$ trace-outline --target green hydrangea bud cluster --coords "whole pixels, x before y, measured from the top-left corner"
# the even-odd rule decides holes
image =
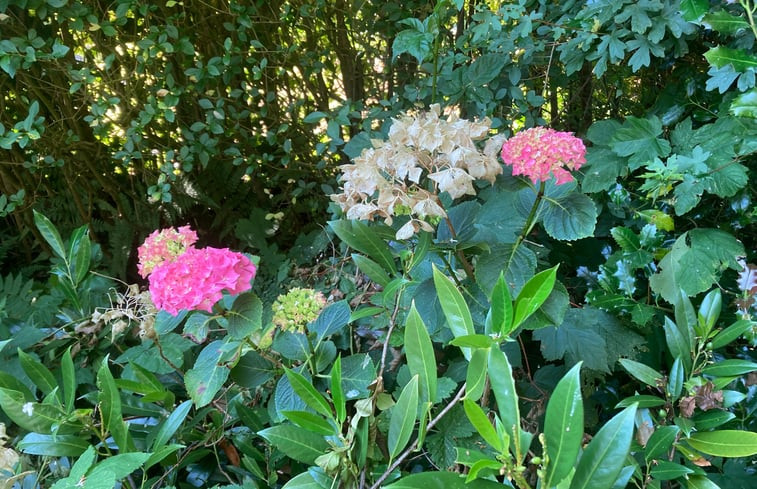
[[[278,296],[272,307],[273,311],[273,323],[283,330],[287,330],[295,332],[304,332],[308,323],[316,319],[326,304],[326,299],[322,293],[309,288],[300,288],[296,287],[284,294]]]

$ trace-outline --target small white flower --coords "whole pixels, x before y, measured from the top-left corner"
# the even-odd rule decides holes
[[[32,402],[28,402],[23,405],[22,410],[23,413],[30,417],[33,416],[34,409],[34,405]]]

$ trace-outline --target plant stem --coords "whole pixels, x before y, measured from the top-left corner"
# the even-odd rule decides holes
[[[546,183],[545,182],[541,182],[534,202],[525,223],[521,234],[517,237],[510,255],[506,264],[505,270],[508,269],[519,246],[525,239],[531,231],[536,223],[538,216],[538,208],[544,195]]]

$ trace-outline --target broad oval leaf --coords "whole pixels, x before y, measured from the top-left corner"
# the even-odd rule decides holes
[[[664,426],[655,430],[649,438],[645,447],[644,448],[644,457],[647,462],[649,462],[671,449],[680,431],[678,427],[674,425],[669,426]]]
[[[688,475],[689,474],[694,473],[694,470],[685,466],[664,460],[657,460],[655,463],[650,472],[652,478],[661,481],[671,480]]]
[[[581,362],[579,362],[559,381],[549,401],[546,412],[544,432],[545,438],[545,447],[549,462],[547,466],[545,482],[546,487],[552,487],[556,485],[562,480],[574,469],[583,436],[583,426],[584,418],[580,379]]]
[[[77,457],[86,451],[90,445],[88,441],[81,437],[73,435],[50,435],[35,433],[28,433],[18,444],[18,448],[23,452],[30,455],[35,455],[57,457],[69,456],[70,457]]]
[[[419,405],[418,398],[418,375],[415,375],[404,387],[395,405],[392,409],[388,434],[388,446],[390,459],[394,459],[405,447],[410,440],[417,417]]]
[[[569,489],[595,489],[612,487],[622,469],[630,449],[634,426],[634,419],[637,407],[633,405],[625,409],[615,416],[601,428],[584,451],[578,464]]]
[[[690,445],[697,450],[708,455],[723,457],[748,457],[757,454],[757,433],[755,432],[740,430],[718,430],[720,431],[700,432],[692,433],[687,440]]]
[[[381,266],[388,273],[393,275],[396,274],[396,266],[389,246],[372,231],[366,224],[356,221],[339,220],[337,221],[330,221],[328,224],[338,237],[350,247],[367,255]]]

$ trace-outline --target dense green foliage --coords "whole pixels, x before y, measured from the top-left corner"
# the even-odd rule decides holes
[[[0,418],[0,487],[210,487],[363,488],[494,487],[751,489],[757,468],[757,286],[754,171],[757,148],[756,5],[752,0],[428,1],[146,1],[0,0]],[[202,246],[227,246],[253,255],[258,271],[252,291],[222,298],[210,311],[157,312],[137,268],[137,248],[153,230],[182,224],[197,229]],[[586,161],[567,183],[530,181],[497,158],[504,139],[538,125],[575,133],[587,146]],[[340,196],[358,165],[378,164],[370,148],[401,145],[430,165],[411,179],[400,171],[389,180],[393,198],[356,210]],[[426,137],[432,150],[405,143],[401,126],[418,120],[486,126],[469,154],[496,159],[497,164],[462,183],[444,172],[463,144],[442,130]]]

